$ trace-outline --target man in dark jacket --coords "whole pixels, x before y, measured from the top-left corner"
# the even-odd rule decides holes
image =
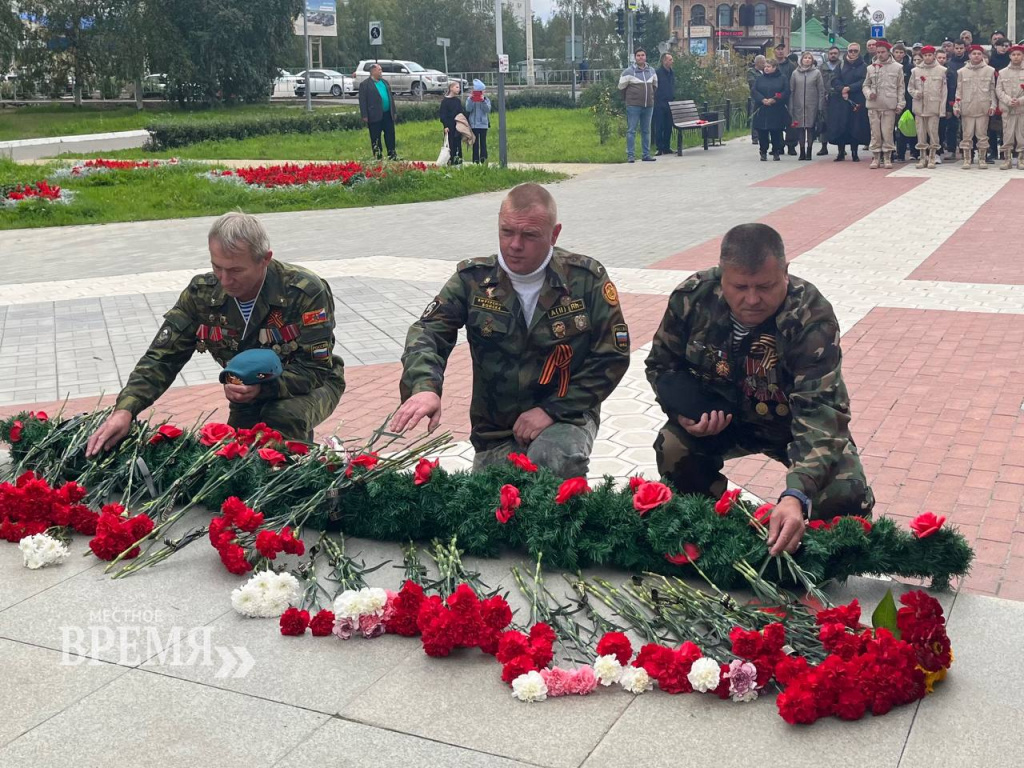
[[[370,76],[361,83],[358,90],[358,98],[362,120],[368,126],[373,153],[378,160],[382,158],[381,137],[383,133],[389,159],[398,160],[395,145],[395,129],[396,107],[392,91],[389,84],[382,77],[382,69],[379,64],[374,64],[370,71]]]
[[[831,98],[832,80],[839,74],[842,65],[841,58],[842,54],[838,46],[833,46],[828,50],[827,57],[818,68],[822,74],[826,95],[826,101]],[[823,156],[828,156],[827,118],[823,118],[822,123],[822,129],[819,135],[821,142],[821,147],[816,155]]]
[[[989,59],[989,64],[995,71],[998,79],[998,73],[1011,64],[1009,55],[1010,43],[999,31],[993,33]],[[991,117],[989,125],[989,147],[986,163],[994,163],[996,159],[1001,153],[1001,149],[1003,133],[1003,121],[1001,115]]]
[[[963,40],[956,40],[953,45],[953,56],[949,58],[946,65],[947,71],[947,88],[948,98],[951,103],[955,99],[958,71],[966,65],[968,59]],[[950,152],[955,160],[959,144],[960,119],[950,111],[947,116],[945,142],[946,151]]]
[[[858,148],[870,139],[870,128],[866,108],[866,101],[862,88],[868,70],[861,56],[859,43],[851,43],[848,48],[847,55],[839,72],[832,80],[832,86],[827,105],[828,142],[838,144],[839,150],[835,161],[843,161],[846,157],[846,145],[849,143],[853,162],[859,161]]]
[[[786,83],[790,83],[791,77],[793,72],[796,68],[796,64],[787,54],[787,47],[785,42],[779,42],[774,49],[776,68]],[[797,140],[796,131],[791,130],[788,125],[784,132],[785,136],[785,143],[788,149],[788,154],[794,156],[797,154],[796,149]]]
[[[673,124],[669,103],[674,97],[674,75],[673,66],[674,60],[671,54],[666,53],[661,56],[661,63],[656,72],[658,80],[658,87],[655,93],[654,112],[654,130],[657,155],[666,155],[671,154],[671,144]]]

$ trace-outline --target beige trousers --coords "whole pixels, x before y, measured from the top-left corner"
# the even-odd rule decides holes
[[[939,122],[940,118],[937,116],[924,116],[916,115],[915,119],[917,134],[917,143],[916,147],[919,151],[936,150],[940,149],[939,128]]]
[[[973,146],[973,139],[977,138],[977,148],[979,153],[987,151],[989,144],[988,133],[989,115],[985,115],[978,117],[960,116],[962,134],[960,148],[968,158]]]
[[[1003,145],[1004,151],[1014,151],[1014,144],[1016,144],[1016,152],[1020,153],[1024,153],[1024,114],[1008,114],[1004,112],[1003,117]]]
[[[869,148],[871,152],[891,152],[895,150],[894,133],[896,115],[895,110],[868,109],[871,137]]]

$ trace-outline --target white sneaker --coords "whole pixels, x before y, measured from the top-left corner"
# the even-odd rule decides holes
[[[938,155],[936,155],[935,161],[937,165],[943,164],[942,163],[942,157]]]

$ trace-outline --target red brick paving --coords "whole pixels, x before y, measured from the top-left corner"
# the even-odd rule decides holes
[[[1019,222],[1024,179],[1013,179],[1003,187],[911,274],[907,279],[995,284],[1024,284],[1024,272],[1020,267],[1019,259],[1011,255],[1019,251],[1018,239],[1009,233],[1016,228],[1013,222]]]
[[[885,514],[904,524],[922,511],[934,511],[958,526],[976,548],[976,564],[965,585],[970,591],[1024,600],[1024,420],[1020,417],[1024,396],[1024,316],[876,308],[843,337],[844,374],[852,399],[852,429],[877,500],[875,514]],[[785,468],[764,458],[752,457],[731,461],[726,469],[731,480],[766,498],[775,498],[784,486]]]
[[[830,158],[823,159],[752,186],[763,188],[805,188],[817,191],[760,219],[761,223],[771,226],[781,233],[790,262],[875,210],[908,192],[925,180],[914,178],[897,178],[875,172],[867,173],[867,162],[844,164],[844,173],[837,174]],[[650,265],[652,269],[698,270],[717,265],[722,237],[717,237]],[[874,181],[871,195],[851,193]]]

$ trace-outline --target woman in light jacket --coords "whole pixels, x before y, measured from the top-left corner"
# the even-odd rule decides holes
[[[824,110],[825,100],[825,86],[821,72],[817,69],[813,55],[809,52],[803,52],[800,57],[799,66],[793,71],[790,81],[791,96],[789,105],[792,129],[796,132],[800,146],[799,160],[812,160],[812,149],[815,138],[815,127]]]

